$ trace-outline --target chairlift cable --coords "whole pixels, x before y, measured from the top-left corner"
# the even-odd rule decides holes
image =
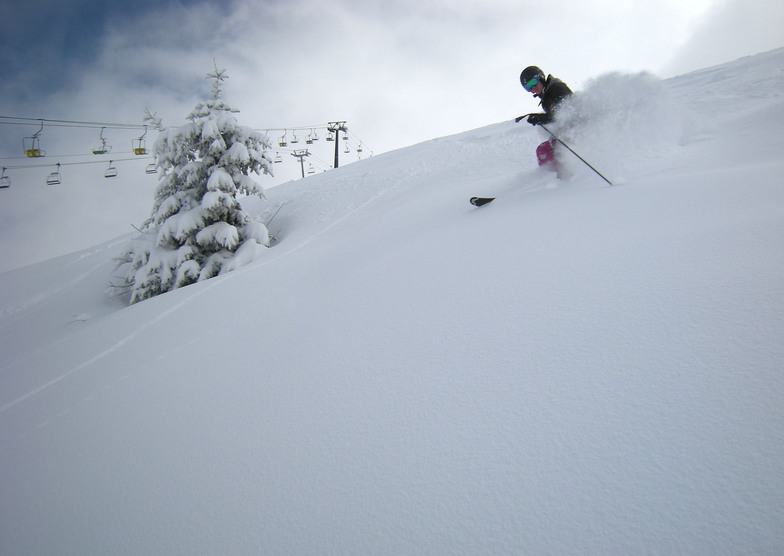
[[[0,120],[15,120],[13,121],[0,121],[0,125],[31,125],[43,122],[48,126],[55,127],[78,127],[97,128],[104,127],[108,129],[142,129],[144,124],[113,123],[105,122],[98,122],[71,120],[60,120],[41,118],[32,118],[8,116],[4,116],[0,115]]]
[[[45,124],[49,127],[63,127],[119,129],[137,130],[149,127],[145,124],[136,124],[112,122],[69,120],[50,119],[44,118],[33,118],[9,116],[0,115],[0,125],[32,125]],[[292,126],[277,128],[270,127],[264,128],[250,128],[255,131],[266,132],[284,132],[288,130],[306,132],[310,132],[316,129],[329,127],[327,123],[314,125]],[[360,142],[361,140],[353,131],[347,130],[349,135],[353,136],[355,141]]]
[[[47,158],[51,159],[56,158],[58,159],[63,158],[86,157],[91,155],[84,153],[80,153],[76,154],[59,154],[51,155],[47,154]],[[16,156],[14,157],[0,157],[0,161],[11,160],[27,160],[30,158],[26,156]],[[134,154],[130,151],[116,151],[112,152],[112,156],[121,155],[127,155]],[[103,155],[96,155],[96,160],[100,160],[97,156],[109,156],[108,152]]]
[[[97,164],[106,164],[106,160],[90,160],[92,161],[70,162],[57,163],[61,166],[92,165]],[[52,162],[47,164],[17,165],[4,166],[8,169],[30,169],[52,167]],[[148,155],[148,157],[140,157],[117,159],[113,159],[109,162],[115,163],[119,162],[149,160],[155,158]],[[49,158],[55,158],[54,156]]]

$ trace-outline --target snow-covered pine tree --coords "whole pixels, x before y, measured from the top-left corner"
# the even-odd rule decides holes
[[[153,147],[157,167],[162,172],[151,215],[142,228],[142,236],[132,241],[121,258],[119,275],[130,294],[131,304],[165,292],[228,272],[253,260],[259,247],[269,247],[269,234],[264,224],[255,221],[241,208],[237,194],[253,194],[264,197],[262,187],[250,177],[250,173],[271,173],[270,143],[265,135],[239,125],[232,109],[221,100],[222,81],[227,78],[226,73],[215,66],[215,72],[208,75],[213,81],[212,99],[204,103],[199,103],[187,117],[190,122],[181,127],[165,129],[157,119],[148,112],[148,120],[161,132]]]

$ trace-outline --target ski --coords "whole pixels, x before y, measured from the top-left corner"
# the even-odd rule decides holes
[[[494,197],[474,197],[470,198],[470,203],[475,206],[479,207],[489,203],[495,199]]]

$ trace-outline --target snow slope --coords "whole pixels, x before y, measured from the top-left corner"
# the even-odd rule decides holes
[[[612,188],[573,158],[564,158],[574,176],[562,182],[535,167],[534,148],[547,137],[529,125],[506,122],[428,142],[269,190],[267,203],[246,204],[268,220],[278,243],[247,268],[128,307],[102,294],[116,254],[127,237],[85,251],[0,275],[0,554],[781,554],[784,548],[784,276],[782,204],[784,48],[662,82],[647,76],[605,76],[575,98],[564,139],[618,185]],[[471,195],[498,195],[497,201],[478,210],[467,203]]]

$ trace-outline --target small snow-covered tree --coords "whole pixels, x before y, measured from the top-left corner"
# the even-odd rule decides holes
[[[264,224],[255,221],[241,208],[237,194],[252,194],[264,197],[262,187],[250,177],[250,173],[271,173],[270,144],[265,135],[239,125],[232,109],[221,100],[222,81],[227,78],[225,71],[216,68],[209,76],[214,81],[212,99],[197,105],[187,117],[189,123],[177,128],[165,129],[157,118],[148,113],[148,120],[161,132],[153,148],[157,168],[162,172],[151,215],[142,228],[142,236],[132,241],[121,258],[119,275],[130,292],[130,304],[165,292],[230,271],[252,260],[260,248],[269,246],[268,232]]]

